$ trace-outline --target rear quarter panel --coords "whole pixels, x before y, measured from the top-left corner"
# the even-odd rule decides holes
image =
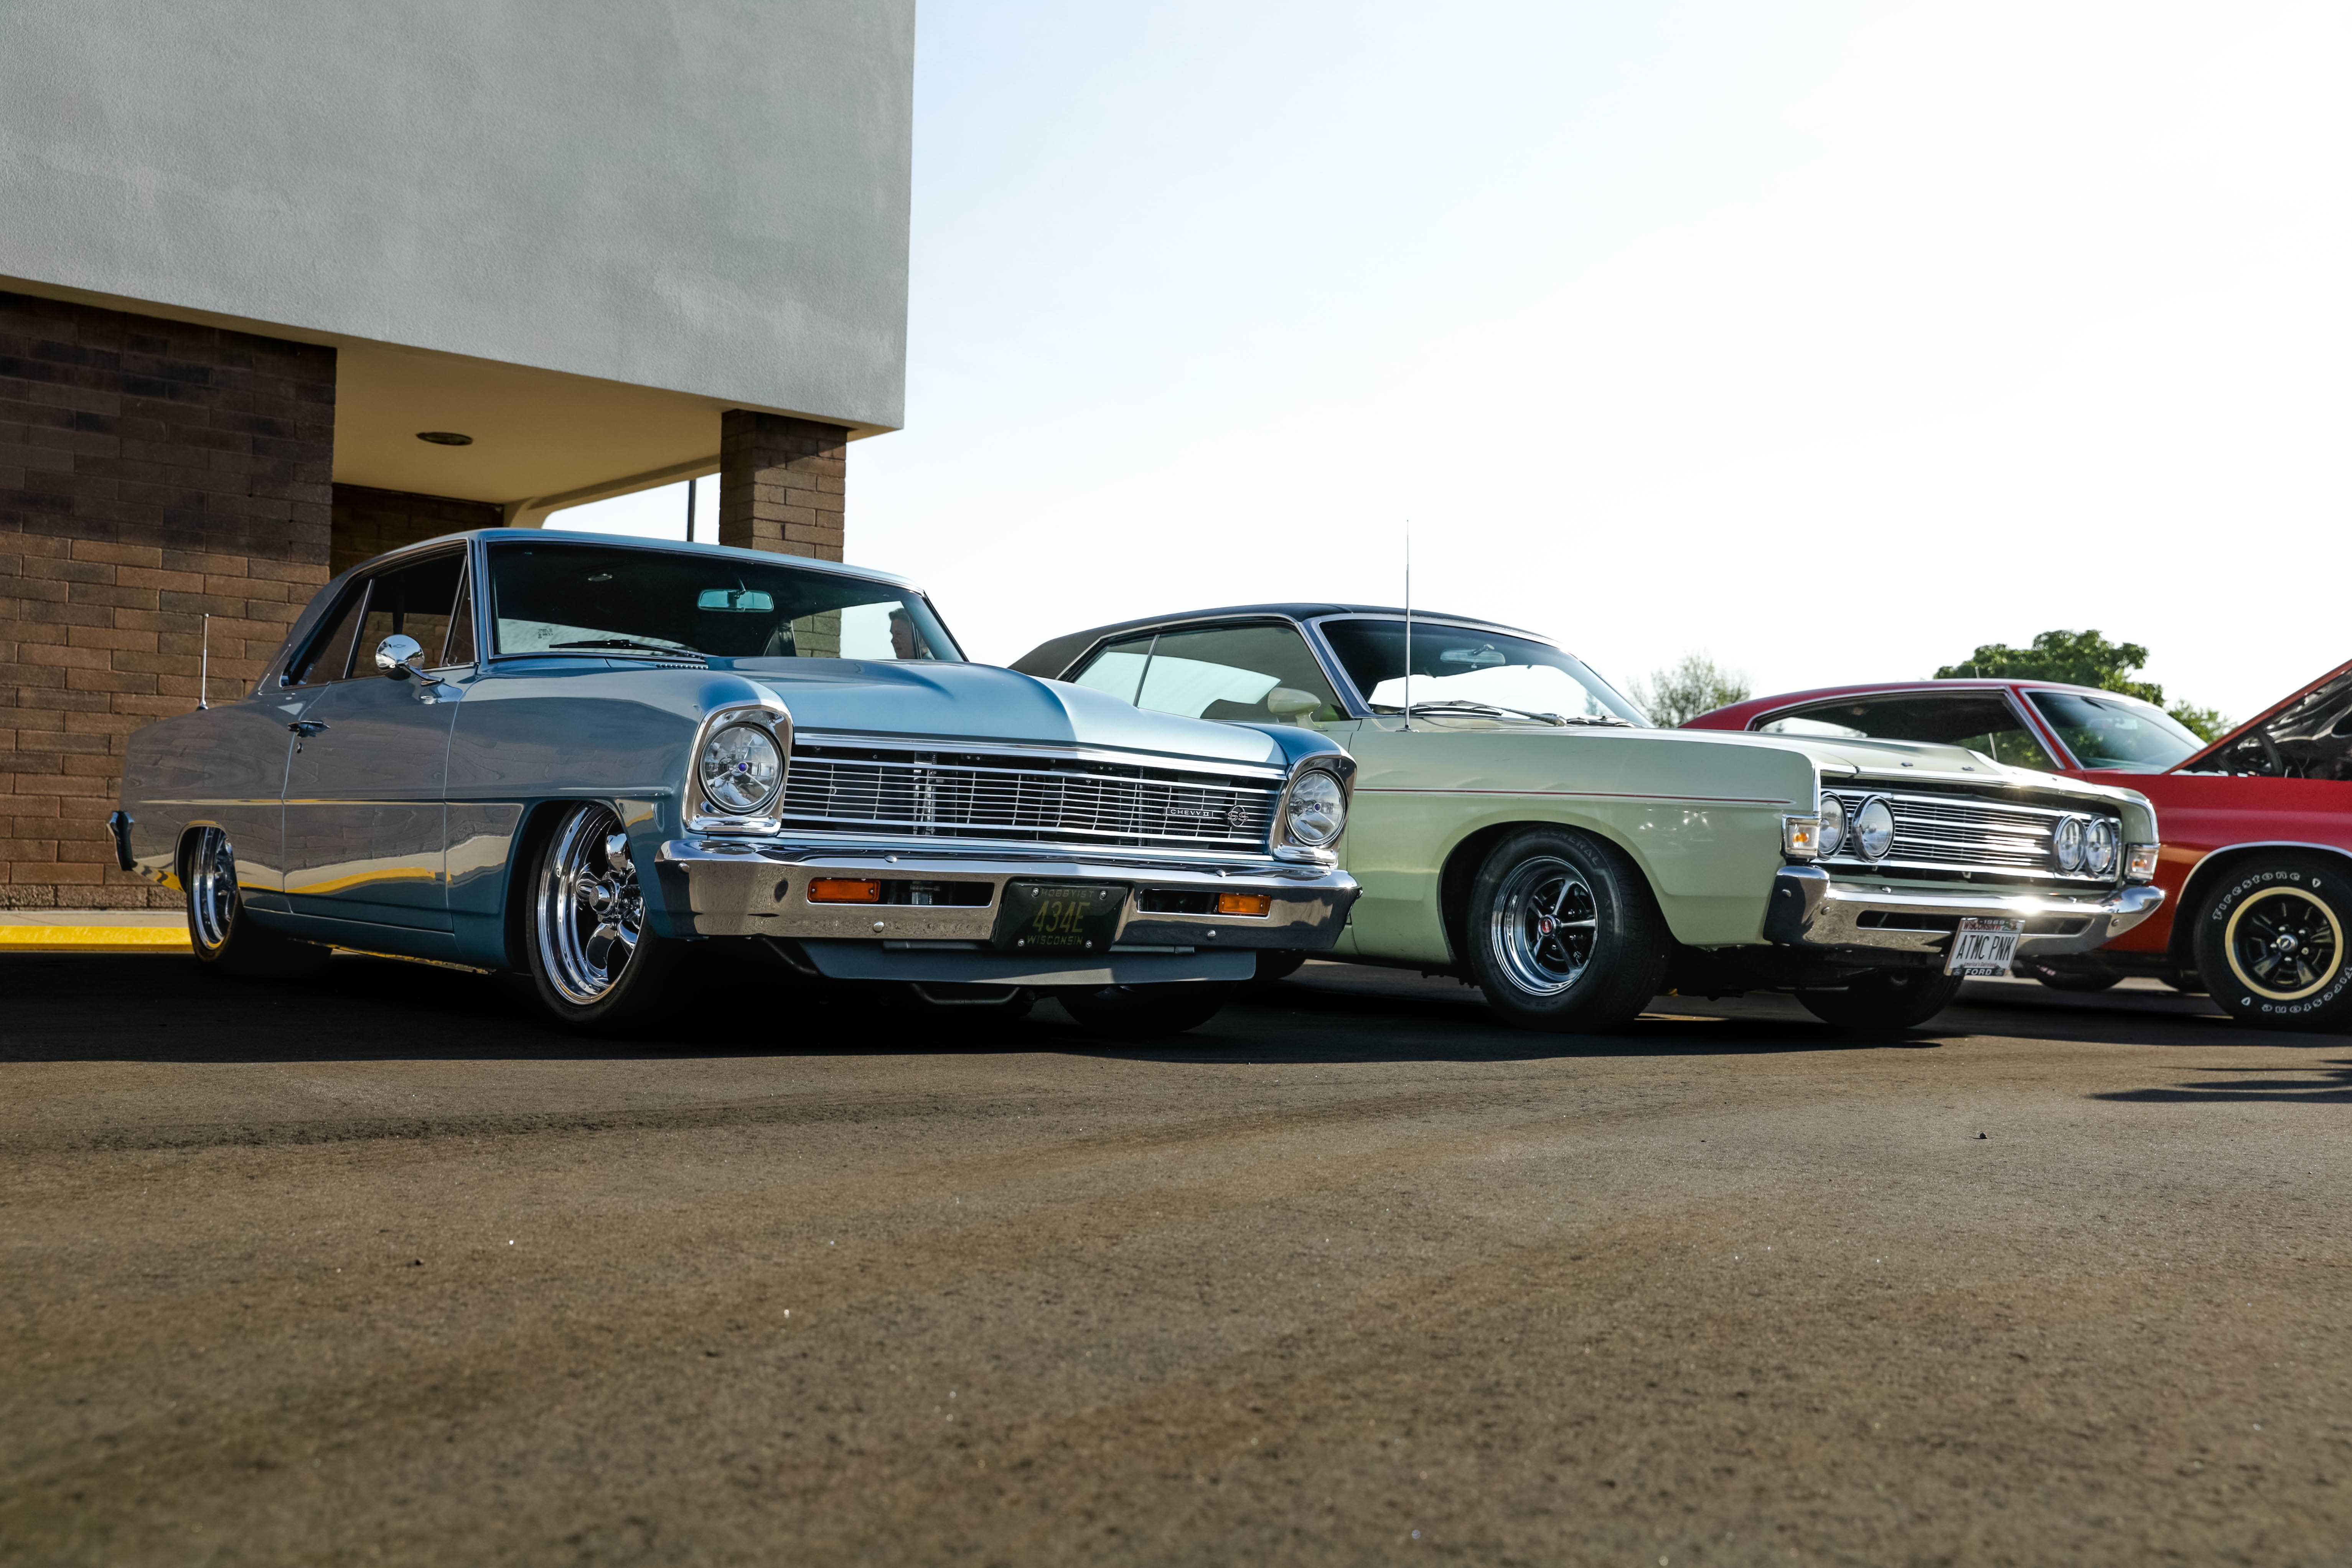
[[[184,835],[194,826],[219,826],[232,842],[241,888],[257,908],[280,907],[283,886],[281,806],[286,764],[292,742],[285,711],[267,699],[251,697],[160,721],[133,732],[127,744],[121,796],[121,808],[133,818],[132,852],[140,873],[167,887],[179,887],[177,854]]]

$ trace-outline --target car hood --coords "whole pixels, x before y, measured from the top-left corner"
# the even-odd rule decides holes
[[[1825,785],[1837,785],[1843,779],[1869,780],[1894,786],[1933,780],[1947,784],[1994,784],[2029,788],[2038,794],[2107,799],[2142,799],[2136,791],[2000,763],[1981,753],[1952,745],[1880,739],[1769,734],[1752,731],[1682,729],[1606,729],[1513,725],[1504,728],[1463,729],[1465,742],[1475,735],[1550,736],[1565,741],[1580,735],[1670,739],[1700,746],[1768,750],[1806,757],[1814,766]],[[1453,728],[1419,717],[1415,728]]]
[[[1147,711],[1091,689],[1038,679],[1000,668],[971,664],[872,662],[823,658],[745,659],[712,662],[767,689],[790,710],[796,731],[979,742],[1012,742],[1105,748],[1193,759],[1280,766],[1286,759],[1283,748],[1263,731]]]

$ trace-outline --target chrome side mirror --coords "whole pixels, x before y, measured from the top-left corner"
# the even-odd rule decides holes
[[[1313,713],[1322,705],[1319,698],[1309,692],[1276,686],[1263,700],[1269,712],[1278,719],[1298,719]]]
[[[375,665],[380,671],[394,679],[416,679],[428,685],[442,684],[440,679],[425,674],[421,667],[423,648],[416,640],[404,634],[394,634],[380,642],[374,655]]]

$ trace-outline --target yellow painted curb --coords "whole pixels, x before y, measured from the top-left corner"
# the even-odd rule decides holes
[[[190,942],[184,928],[77,925],[0,925],[0,950],[189,951]]]

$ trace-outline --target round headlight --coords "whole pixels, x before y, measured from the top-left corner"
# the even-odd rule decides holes
[[[1818,858],[1825,859],[1835,855],[1844,842],[1847,827],[1846,812],[1842,801],[1834,795],[1822,795],[1816,810],[1820,822]]]
[[[1320,848],[1335,842],[1344,827],[1346,814],[1345,793],[1336,777],[1318,768],[1303,773],[1293,784],[1288,796],[1286,836],[1291,844]]]
[[[2078,816],[2069,816],[2063,819],[2054,830],[2052,853],[2058,870],[2064,874],[2075,874],[2083,868],[2085,854],[2085,819]]]
[[[774,739],[764,730],[751,724],[731,724],[718,730],[706,743],[698,767],[704,795],[720,811],[733,815],[751,815],[770,804],[777,793],[782,772],[782,757]]]
[[[1863,857],[1873,861],[1883,858],[1892,847],[1895,832],[1895,817],[1891,808],[1883,798],[1874,797],[1864,803],[1853,818],[1853,831],[1856,848]]]
[[[2085,871],[2092,876],[2104,879],[2114,876],[2119,862],[2121,847],[2119,828],[2112,819],[2101,817],[2090,820],[2083,834],[2083,861]]]

